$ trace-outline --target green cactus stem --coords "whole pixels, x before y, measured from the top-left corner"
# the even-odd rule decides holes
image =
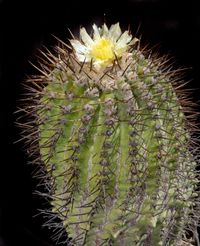
[[[27,105],[24,110],[30,121],[24,125],[25,138],[29,144],[29,153],[41,167],[42,182],[46,187],[46,191],[41,194],[47,198],[51,206],[50,211],[45,212],[51,216],[48,222],[48,226],[57,229],[57,242],[67,245],[86,245],[90,246],[109,245],[122,246],[193,245],[198,242],[196,234],[197,224],[199,216],[198,175],[196,168],[198,161],[198,146],[194,134],[195,130],[194,111],[190,108],[191,102],[187,97],[187,93],[183,88],[183,82],[180,77],[181,70],[172,70],[166,59],[153,56],[150,52],[141,48],[139,40],[134,38],[127,31],[122,34],[118,23],[108,28],[104,24],[100,29],[93,24],[94,34],[92,39],[84,28],[80,29],[80,40],[73,39],[70,46],[61,42],[56,48],[55,55],[47,50],[42,53],[47,62],[41,62],[41,75],[28,80],[28,94]],[[68,238],[64,240],[64,234],[68,234]]]

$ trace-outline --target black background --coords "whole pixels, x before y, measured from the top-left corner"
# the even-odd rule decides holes
[[[27,159],[22,144],[13,144],[13,142],[19,138],[19,131],[14,125],[15,117],[13,113],[16,109],[21,92],[21,82],[25,79],[27,75],[36,73],[35,69],[32,68],[28,61],[34,62],[37,49],[42,47],[42,45],[49,46],[55,45],[56,41],[51,34],[56,36],[65,41],[70,37],[68,27],[76,34],[80,26],[85,26],[89,28],[93,23],[102,24],[105,20],[108,25],[120,21],[122,28],[126,28],[130,25],[133,34],[139,29],[138,36],[142,35],[142,44],[158,45],[161,54],[169,54],[175,58],[175,62],[177,66],[190,68],[187,72],[186,79],[191,81],[188,87],[195,89],[192,98],[194,102],[198,102],[200,98],[199,82],[200,80],[200,14],[198,6],[198,1],[182,1],[176,0],[172,1],[158,0],[125,0],[111,1],[107,0],[87,1],[67,0],[63,1],[59,0],[50,1],[35,0],[19,1],[0,0],[0,32],[1,65],[0,70],[1,82],[0,99],[1,97],[0,112],[0,122],[2,123],[0,139],[2,152],[0,166],[1,181],[0,208],[0,246],[13,246],[17,245],[38,246],[49,246],[55,244],[50,240],[51,232],[46,229],[42,229],[41,225],[44,221],[40,216],[33,217],[38,213],[37,209],[43,206],[44,201],[32,193],[36,188],[37,183],[31,176],[33,169],[30,165],[27,165]]]

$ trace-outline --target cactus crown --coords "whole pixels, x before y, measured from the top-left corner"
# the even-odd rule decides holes
[[[47,59],[41,63],[41,75],[28,80],[29,95],[25,111],[29,118],[29,122],[23,125],[26,139],[30,148],[30,152],[41,168],[42,180],[47,192],[42,193],[48,200],[51,205],[50,211],[45,212],[51,216],[47,224],[57,230],[57,241],[67,245],[190,245],[197,239],[195,232],[199,215],[199,201],[197,188],[198,180],[198,174],[195,170],[198,160],[196,139],[194,137],[195,125],[193,121],[194,113],[188,106],[190,102],[179,78],[180,72],[171,70],[171,65],[167,65],[166,58],[156,58],[140,47],[140,42],[127,31],[122,33],[118,23],[108,28],[105,24],[100,28],[93,24],[93,39],[89,36],[83,27],[80,31],[80,39],[71,39],[71,48],[62,42],[56,48],[56,55],[47,50],[41,54]],[[55,222],[54,218],[58,218],[60,222]],[[66,232],[68,237],[64,240]]]

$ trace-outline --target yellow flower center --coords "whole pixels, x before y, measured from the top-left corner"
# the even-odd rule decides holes
[[[91,57],[93,57],[95,59],[105,61],[110,60],[114,60],[115,58],[114,51],[113,53],[114,46],[113,42],[110,40],[103,37],[97,43],[93,45],[91,52]]]

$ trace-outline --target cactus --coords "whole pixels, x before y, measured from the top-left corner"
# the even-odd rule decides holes
[[[28,118],[28,122],[22,124],[24,136],[29,146],[29,153],[33,162],[39,165],[41,182],[45,187],[45,191],[41,194],[49,201],[50,209],[42,212],[49,216],[47,225],[57,231],[56,242],[68,245],[136,245],[181,245],[194,245],[198,240],[196,232],[199,215],[198,176],[196,169],[198,162],[198,147],[195,135],[194,111],[190,108],[192,104],[188,98],[181,75],[181,70],[173,70],[165,57],[159,58],[140,46],[140,41],[127,31],[122,33],[118,23],[108,28],[105,24],[101,27],[93,26],[93,38],[89,36],[83,27],[80,31],[80,39],[71,39],[69,45],[59,40],[59,44],[53,53],[48,50],[42,52],[42,61],[39,70],[41,74],[31,78],[25,83],[28,90],[26,104],[23,110]]]

